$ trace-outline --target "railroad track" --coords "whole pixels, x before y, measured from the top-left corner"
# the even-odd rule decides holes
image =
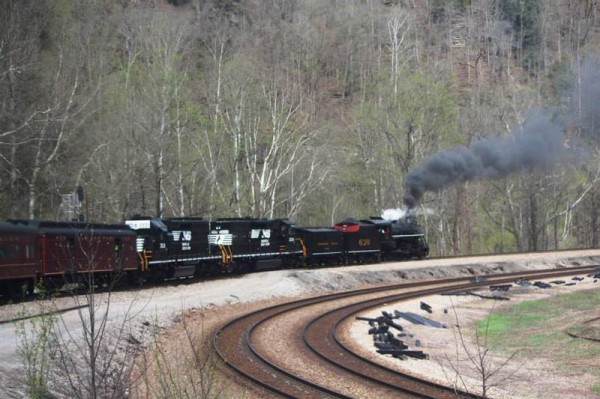
[[[272,394],[287,398],[342,398],[365,396],[359,392],[369,392],[369,396],[387,394],[393,397],[422,398],[432,398],[479,397],[465,392],[458,392],[450,388],[414,377],[383,366],[359,355],[343,344],[339,337],[339,331],[341,324],[358,313],[392,302],[451,291],[475,289],[491,285],[511,283],[520,278],[531,278],[542,279],[590,273],[598,266],[585,266],[549,270],[487,275],[484,280],[469,278],[454,278],[397,284],[325,295],[290,302],[255,311],[230,321],[218,330],[213,337],[213,347],[218,356],[237,374]],[[303,320],[298,332],[288,332],[290,339],[286,356],[306,357],[309,366],[287,367],[274,355],[265,332],[285,316],[289,320]],[[336,383],[331,384],[319,383],[323,378],[313,378],[317,375],[338,376]],[[340,382],[347,379],[353,380],[352,387]]]

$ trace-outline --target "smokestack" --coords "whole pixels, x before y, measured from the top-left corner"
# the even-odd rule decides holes
[[[501,178],[513,173],[537,169],[547,170],[553,167],[566,153],[566,149],[563,143],[563,136],[566,126],[564,121],[554,118],[552,114],[546,110],[536,109],[531,117],[508,137],[492,136],[473,141],[469,146],[461,146],[446,150],[442,150],[425,160],[422,164],[411,169],[406,176],[405,185],[407,192],[404,197],[404,202],[407,207],[412,208],[418,204],[426,191],[438,191],[452,185],[480,178]]]

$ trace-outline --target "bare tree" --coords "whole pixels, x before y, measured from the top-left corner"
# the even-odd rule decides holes
[[[410,54],[406,55],[401,53],[408,53],[409,45],[407,36],[410,32],[409,17],[396,12],[388,21],[388,31],[390,42],[390,60],[391,64],[390,68],[391,84],[393,88],[393,93],[395,97],[398,92],[398,80],[400,77],[401,71],[410,59]],[[404,56],[401,58],[401,54]]]
[[[136,365],[136,373],[140,374],[137,383],[132,386],[132,397],[192,399],[192,398],[213,399],[230,397],[229,384],[219,373],[218,363],[211,348],[210,335],[206,335],[206,329],[203,323],[201,310],[197,311],[182,312],[179,321],[178,326],[165,334],[159,326],[158,320],[154,321],[148,332],[151,339],[144,351],[138,358]],[[176,341],[178,345],[171,345]],[[199,313],[200,318],[196,317]]]
[[[306,117],[302,114],[300,94],[294,86],[289,89],[281,89],[271,85],[264,85],[259,88],[260,92],[242,91],[239,95],[239,101],[227,112],[225,128],[229,131],[233,146],[233,186],[234,198],[241,199],[241,189],[245,190],[251,213],[257,217],[274,217],[279,202],[278,195],[289,199],[288,192],[291,196],[299,194],[307,195],[311,188],[326,175],[325,165],[310,154],[315,150],[313,143],[318,131],[306,126]],[[284,182],[295,171],[298,179],[298,168],[305,160],[313,158],[308,163],[309,173],[301,175],[304,184],[299,185],[293,179],[289,179],[291,192],[281,191]],[[242,186],[240,180],[243,175],[247,182]]]
[[[126,91],[126,118],[121,128],[129,139],[129,143],[136,151],[130,153],[132,167],[138,171],[143,178],[137,179],[140,186],[137,190],[143,198],[152,198],[155,216],[161,216],[168,204],[172,206],[171,212],[180,215],[185,213],[184,189],[185,188],[183,158],[189,122],[186,95],[188,77],[185,64],[187,54],[190,52],[189,43],[191,36],[190,24],[192,20],[185,15],[174,15],[158,12],[152,9],[135,9],[125,14],[121,27],[121,31],[125,55],[123,60],[125,64],[124,87]],[[167,188],[167,179],[175,189],[175,194],[172,198]]]
[[[477,327],[473,333],[466,332],[461,324],[456,307],[452,304],[455,320],[455,324],[453,330],[456,344],[455,357],[445,356],[446,364],[453,373],[447,377],[452,386],[467,392],[472,392],[473,388],[468,379],[474,379],[479,386],[477,390],[484,398],[488,398],[494,389],[508,383],[512,377],[519,369],[512,364],[517,352],[512,352],[508,357],[500,357],[493,353],[488,344],[490,333],[489,316],[482,332]],[[496,304],[495,300],[490,311],[490,316],[493,312]],[[474,341],[470,338],[474,335]]]
[[[200,1],[196,1],[195,6],[197,18],[198,28],[202,30],[202,42],[210,57],[209,67],[204,77],[209,105],[208,115],[209,123],[199,127],[200,131],[194,144],[203,166],[208,176],[209,196],[207,213],[212,216],[215,209],[215,199],[216,195],[221,203],[226,202],[225,184],[220,177],[222,171],[221,154],[226,152],[228,142],[224,135],[223,118],[224,86],[227,78],[227,61],[231,59],[239,46],[235,39],[243,36],[227,14],[221,16],[210,3],[206,3],[202,6]],[[240,151],[239,147],[235,147],[240,141],[234,136],[232,142],[234,146],[231,150],[234,154],[233,169],[233,189],[231,203],[237,216],[241,215],[239,195],[241,185],[239,171],[240,162],[237,155]]]
[[[36,308],[37,315],[31,315],[24,307],[20,314],[22,320],[17,322],[15,328],[17,339],[17,353],[20,358],[24,371],[24,380],[25,392],[29,398],[36,399],[46,398],[51,396],[50,381],[50,377],[52,369],[52,358],[56,341],[54,331],[56,320],[55,308],[46,301],[39,301]]]
[[[18,149],[28,142],[27,129],[32,120],[38,117],[39,110],[27,103],[26,77],[30,76],[32,66],[37,59],[40,49],[39,37],[46,27],[37,3],[33,1],[4,1],[0,6],[0,156],[0,163],[5,171],[8,179],[3,179],[3,189],[12,196],[18,196],[18,180],[21,176],[22,171],[18,159]],[[9,206],[11,215],[17,211],[17,202],[12,200]]]
[[[19,337],[20,353],[26,373],[28,389],[38,397],[49,394],[72,398],[121,398],[127,396],[134,356],[139,348],[140,342],[132,328],[133,311],[136,301],[131,301],[121,315],[111,306],[112,294],[119,272],[98,274],[98,265],[106,261],[107,251],[112,251],[111,242],[94,236],[94,232],[79,235],[72,250],[72,278],[66,279],[67,284],[86,287],[82,294],[77,287],[71,297],[74,310],[64,313],[56,312],[60,307],[53,298],[47,301],[49,312],[45,312],[31,322],[33,329],[28,331],[24,324]]]
[[[96,270],[101,256],[107,256],[105,244],[95,237],[93,230],[90,236],[82,235],[75,244],[83,255],[84,263],[76,265],[78,272],[76,282],[86,287],[82,295],[75,293],[72,298],[76,308],[76,321],[70,320],[64,315],[60,316],[56,329],[56,365],[54,369],[54,377],[60,381],[64,381],[64,385],[55,387],[58,391],[70,397],[83,398],[120,398],[126,396],[129,388],[129,379],[138,342],[131,326],[135,301],[131,302],[123,314],[114,315],[115,310],[111,308],[112,291],[119,278],[119,273],[102,274],[102,279]]]

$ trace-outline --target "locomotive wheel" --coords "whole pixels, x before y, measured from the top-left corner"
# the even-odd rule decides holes
[[[142,274],[139,270],[136,270],[132,271],[128,271],[127,274],[127,284],[130,286],[134,287],[138,287],[142,285],[145,280],[144,276]]]
[[[33,280],[19,280],[15,281],[6,282],[0,286],[0,295],[5,299],[20,300],[32,295],[33,295],[34,291],[34,287]]]
[[[32,296],[34,293],[35,284],[34,286],[34,280],[29,280],[25,282],[25,283],[22,287],[22,291],[25,296]]]
[[[62,278],[58,277],[54,277],[46,276],[47,277],[43,277],[42,284],[43,289],[47,292],[52,292],[56,291],[62,287],[63,286],[63,282]]]

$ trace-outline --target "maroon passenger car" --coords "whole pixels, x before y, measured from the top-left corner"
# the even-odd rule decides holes
[[[41,278],[52,287],[58,287],[67,282],[81,282],[83,277],[94,276],[96,283],[111,282],[115,274],[132,273],[138,270],[138,256],[136,250],[136,234],[127,225],[92,224],[84,222],[61,222],[30,220],[9,220],[15,229],[26,229],[35,233],[35,255],[37,259],[37,274],[34,279]],[[22,255],[22,265],[20,274],[14,271],[6,275],[6,280],[13,279],[31,278],[32,268]]]
[[[38,232],[33,228],[25,226],[17,226],[10,223],[0,222],[0,295],[7,297],[18,295],[23,287],[29,291],[33,289],[33,285],[39,273],[39,256],[37,242]]]

